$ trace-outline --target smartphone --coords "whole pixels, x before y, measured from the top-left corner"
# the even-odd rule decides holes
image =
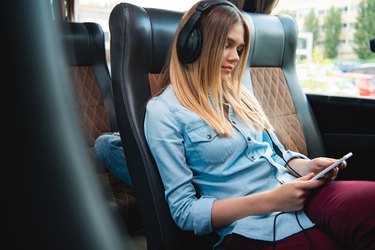
[[[352,156],[353,154],[354,153],[350,152],[349,153],[345,155],[341,158],[336,161],[331,165],[314,176],[311,180],[316,180],[324,176],[324,174],[328,173],[330,171],[337,166],[342,162]]]

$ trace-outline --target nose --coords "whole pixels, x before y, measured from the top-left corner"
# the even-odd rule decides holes
[[[240,57],[236,48],[232,48],[234,49],[230,49],[232,50],[230,51],[228,59],[232,61],[239,61],[239,59]]]

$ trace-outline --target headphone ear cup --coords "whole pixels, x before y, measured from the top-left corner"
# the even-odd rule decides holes
[[[188,36],[186,41],[182,41],[180,44],[184,46],[180,46],[178,50],[178,55],[181,61],[186,64],[194,62],[199,56],[201,51],[202,41],[201,33],[199,28],[196,28],[192,30]]]
[[[200,18],[202,13],[210,10],[213,6],[222,5],[227,5],[236,8],[234,4],[229,1],[225,0],[214,0],[210,1],[202,0],[198,5],[195,11],[190,18],[182,28],[178,36],[177,41],[177,54],[180,61],[185,64],[191,63],[195,61],[199,56],[201,52],[203,39],[199,27]]]

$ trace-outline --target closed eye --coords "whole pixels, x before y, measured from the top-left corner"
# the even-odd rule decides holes
[[[244,46],[245,45],[241,44],[239,45],[230,39],[229,38],[226,44],[225,43],[225,48],[227,49],[231,49],[236,48],[236,49],[238,56],[241,56],[243,54]]]
[[[237,49],[237,53],[239,57],[240,56],[243,54],[243,48],[239,49]]]

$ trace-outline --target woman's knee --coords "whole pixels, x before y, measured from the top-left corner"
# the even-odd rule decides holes
[[[96,138],[95,142],[94,143],[94,150],[97,157],[103,161],[105,161],[108,157],[112,158],[113,157],[123,157],[117,154],[123,154],[123,149],[122,145],[121,138],[118,134],[110,133],[105,133]],[[114,155],[118,155],[119,156],[114,156]]]

